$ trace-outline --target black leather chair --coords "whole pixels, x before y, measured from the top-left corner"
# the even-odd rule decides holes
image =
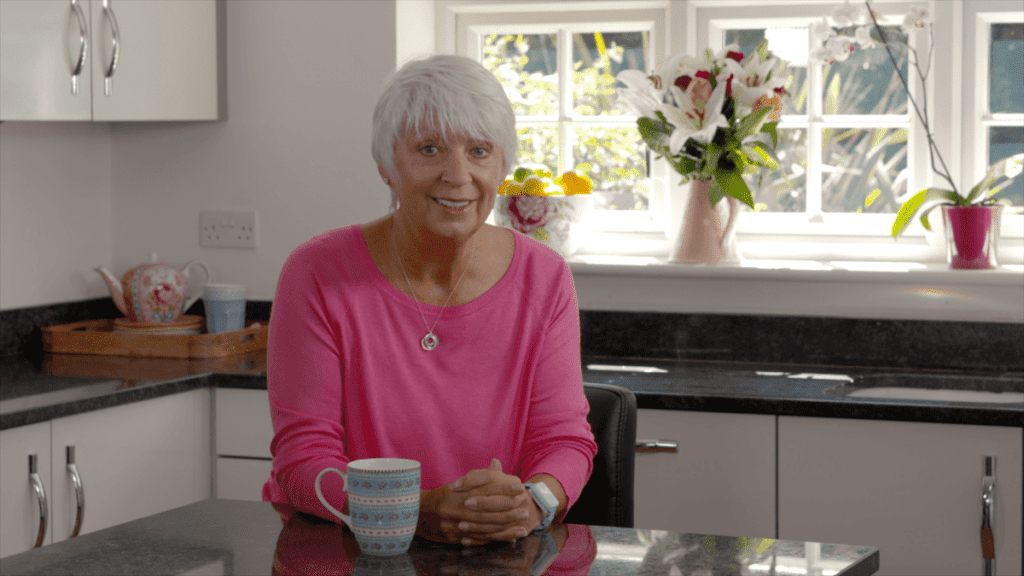
[[[629,390],[616,385],[584,383],[584,391],[590,405],[588,417],[598,448],[594,461],[593,471],[578,500],[566,515],[565,523],[611,526],[633,528],[634,524],[634,478],[637,408],[635,395]]]

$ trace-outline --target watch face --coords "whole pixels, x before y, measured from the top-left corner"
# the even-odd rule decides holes
[[[533,483],[534,492],[544,503],[548,509],[557,509],[558,502],[556,497],[544,483],[539,482],[534,484]]]

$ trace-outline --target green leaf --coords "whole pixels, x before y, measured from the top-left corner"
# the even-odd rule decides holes
[[[773,171],[778,171],[781,167],[780,163],[773,150],[769,149],[763,142],[756,142],[750,147],[751,153],[751,160],[756,164],[767,168]]]
[[[771,136],[773,148],[778,146],[778,141],[777,126],[778,122],[768,122],[763,125],[760,131],[767,133]]]
[[[989,190],[998,179],[1005,177],[1009,179],[1006,185],[1010,184],[1020,173],[1021,163],[1024,163],[1024,153],[1008,157],[992,164],[989,168],[984,178],[976,186],[972,188],[966,199],[969,204],[973,204],[977,198],[985,199]],[[1002,189],[1005,185],[1000,187],[997,191]]]
[[[910,221],[925,203],[932,203],[939,204],[946,203],[957,204],[957,195],[954,191],[932,188],[928,188],[915,194],[902,205],[893,224],[891,232],[892,236],[896,237],[903,233]],[[935,207],[931,206],[921,214],[922,225],[930,231],[930,226],[925,216],[928,210]]]
[[[762,129],[765,118],[772,112],[772,108],[763,108],[750,114],[741,121],[736,131],[736,137],[741,140],[749,135]]]
[[[714,172],[714,180],[725,194],[733,197],[752,208],[754,207],[752,195],[739,170],[731,171],[725,171],[716,168]]]

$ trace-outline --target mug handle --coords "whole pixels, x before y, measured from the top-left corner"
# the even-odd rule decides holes
[[[336,468],[326,468],[317,475],[315,482],[315,491],[321,503],[332,513],[340,519],[351,528],[351,517],[334,508],[326,499],[323,495],[320,486],[321,479],[326,472],[334,472],[341,476],[344,481],[343,490],[347,492],[347,474]]]
[[[188,269],[194,265],[201,267],[204,271],[206,275],[206,280],[205,285],[211,283],[212,279],[209,269],[205,265],[200,262],[194,260],[187,263],[184,267],[182,272],[185,277],[189,279]],[[202,291],[200,293],[186,300],[181,312],[183,312],[187,310],[198,301],[202,295]]]

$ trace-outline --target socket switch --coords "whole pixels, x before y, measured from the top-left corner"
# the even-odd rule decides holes
[[[200,247],[256,248],[256,214],[255,210],[231,211],[205,210],[200,212]]]

